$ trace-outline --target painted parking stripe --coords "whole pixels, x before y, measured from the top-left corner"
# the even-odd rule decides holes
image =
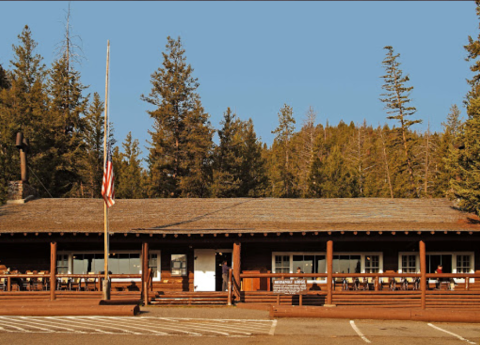
[[[140,328],[143,324],[139,322],[143,322],[142,321],[146,323],[155,327],[155,328],[166,329],[171,331],[172,329],[170,325],[163,324],[156,322],[157,323],[153,323],[153,319],[152,321],[146,320],[139,320],[137,317],[136,322],[137,321],[136,324],[140,326]],[[174,330],[177,332],[182,333],[194,336],[202,336],[202,334],[200,333],[193,332],[184,330],[176,329]],[[134,322],[136,321],[130,321],[133,323],[136,323]]]
[[[3,325],[10,328],[12,328],[17,329],[25,333],[31,333],[32,331],[16,326],[10,325]]]
[[[275,329],[277,324],[277,320],[273,320],[270,330],[268,334],[272,336],[274,335]]]
[[[25,327],[33,328],[42,330],[43,331],[50,333],[54,333],[55,331],[48,329],[42,328],[37,326],[33,326],[26,322],[21,321],[21,325],[22,324]],[[0,317],[1,318],[3,323],[18,324],[20,321],[15,319],[16,318],[10,318],[9,320],[5,320],[5,318],[4,317]]]
[[[129,331],[124,331],[122,328],[107,326],[99,324],[94,322],[90,322],[90,320],[82,320],[81,318],[75,317],[68,317],[66,318],[72,319],[73,322],[85,324],[91,327],[101,327],[106,328],[119,330],[123,332],[130,333],[134,333]],[[110,334],[116,334],[113,332],[107,332]]]
[[[476,343],[464,338],[461,336],[449,331],[443,329],[430,323],[428,323],[429,326],[433,328],[448,334],[453,336],[463,341],[465,341],[469,343],[470,344],[474,345],[478,344]]]
[[[371,343],[371,341],[366,338],[363,334],[358,328],[355,324],[353,320],[352,321],[351,319],[350,324],[354,330],[359,336],[359,337],[367,343]]]
[[[222,330],[229,331],[232,333],[237,333],[245,335],[252,335],[252,333],[250,332],[245,332],[238,330],[243,328],[244,330],[245,326],[238,326],[238,324],[227,323],[224,321],[220,322],[217,322],[213,325],[211,321],[207,319],[198,319],[193,323],[198,325],[203,326],[210,328],[213,326],[216,328]],[[192,322],[187,323],[192,325]],[[249,327],[248,330],[252,330]],[[220,323],[224,323],[223,325]]]
[[[74,325],[69,325],[72,327],[76,327],[85,329],[87,327],[79,325],[77,326],[78,323],[83,323],[81,322],[77,322],[77,320],[69,320],[65,318],[67,317],[47,317],[45,318],[54,319],[60,319],[61,322],[74,323]],[[92,331],[105,334],[114,334],[116,333],[105,331],[100,329],[94,328],[88,330]],[[90,326],[90,324],[87,325]]]
[[[48,327],[51,327],[59,329],[65,330],[76,333],[82,333],[84,332],[77,331],[71,328],[68,328],[63,326],[59,326],[56,324],[52,325],[43,323],[46,321],[42,322],[35,321],[36,319],[34,318],[20,317],[18,318],[26,321],[26,322],[35,324]]]
[[[113,320],[115,323],[115,324],[124,325],[125,327],[132,328],[139,328],[148,332],[150,332],[154,333],[158,335],[168,335],[168,333],[152,330],[150,329],[153,328],[145,325],[135,325],[131,320],[127,320],[125,321],[121,319],[123,318],[108,318]]]
[[[193,325],[189,322],[188,324],[184,326],[182,325],[184,327],[193,328],[197,330],[200,330],[204,332],[213,333],[227,336],[231,335],[229,333],[217,331],[212,330],[211,327],[206,329],[207,328]],[[178,323],[180,323],[180,321],[172,319],[164,318],[160,318],[173,323],[176,325],[173,327],[178,327]]]
[[[101,324],[98,326],[121,330],[123,332],[136,335],[142,335],[142,333],[139,333],[134,331],[130,331],[124,328],[117,327],[113,326],[110,326],[111,322],[110,323],[102,318],[101,318],[93,316],[91,317],[82,317],[82,319],[91,319],[92,321],[94,320],[97,324],[97,322],[105,324],[106,322],[107,326],[105,326]],[[125,327],[127,326],[122,326]]]

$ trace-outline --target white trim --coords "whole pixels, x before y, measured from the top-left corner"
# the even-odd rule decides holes
[[[56,255],[68,255],[68,274],[72,274],[73,268],[73,254],[104,254],[104,252],[100,250],[83,250],[81,251],[58,251]],[[161,250],[149,250],[149,254],[157,254],[157,277],[152,279],[152,281],[161,281]],[[115,250],[114,252],[112,249],[110,254],[114,253],[117,254],[140,254],[140,262],[142,262],[142,256],[140,250]],[[115,278],[111,280],[115,282],[130,281],[141,281],[141,278]],[[142,273],[140,268],[138,275]]]
[[[293,260],[293,255],[313,255],[324,256],[326,260],[326,252],[294,252],[284,251],[282,252],[272,252],[272,273],[276,273],[275,270],[275,256],[289,256],[289,262],[290,264],[289,269],[289,273],[294,273]],[[361,269],[361,273],[365,273],[365,257],[375,255],[379,256],[379,273],[383,273],[383,252],[334,252],[334,256],[344,255],[348,255],[350,256],[355,255],[360,256]],[[322,279],[320,280],[308,280],[307,283],[320,283],[325,284],[327,279]],[[321,273],[327,273],[326,271]]]
[[[457,273],[457,255],[466,255],[470,256],[470,261],[471,265],[469,273],[475,273],[475,255],[473,251],[434,251],[432,252],[425,252],[426,256],[431,255],[451,255],[452,259],[452,273]],[[419,273],[420,271],[420,263],[419,252],[417,251],[415,252],[398,252],[398,272],[402,274],[402,264],[401,259],[402,255],[416,255],[416,272]],[[455,278],[455,282],[460,283],[464,283],[466,279],[459,279]],[[476,280],[471,277],[470,282],[472,283]],[[436,280],[432,280],[432,282],[436,282]]]

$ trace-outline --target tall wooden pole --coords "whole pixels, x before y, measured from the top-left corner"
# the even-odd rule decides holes
[[[103,300],[110,300],[110,288],[108,270],[109,246],[109,241],[108,212],[108,208],[106,203],[104,201],[104,277],[103,290]],[[110,45],[108,39],[107,44],[106,76],[105,95],[105,110],[104,117],[105,115],[104,132],[104,170],[106,166],[107,154],[107,142],[109,134],[108,131],[108,99],[109,65],[109,55]]]
[[[50,269],[50,298],[52,301],[56,299],[55,293],[56,287],[56,267],[57,247],[57,243],[55,242],[51,242],[51,248]]]
[[[424,309],[426,308],[426,291],[427,287],[426,274],[426,247],[424,241],[420,241],[419,243],[420,261],[421,281],[420,279],[421,295],[421,308]]]
[[[233,246],[233,276],[235,281],[236,289],[234,289],[236,300],[238,303],[240,300],[240,293],[241,285],[240,281],[241,261],[241,243],[239,242],[235,242]]]
[[[326,304],[328,305],[332,305],[332,288],[333,282],[332,284],[333,264],[333,242],[334,241],[331,240],[327,241],[327,295]]]

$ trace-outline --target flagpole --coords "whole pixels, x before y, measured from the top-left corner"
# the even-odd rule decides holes
[[[108,270],[109,246],[109,238],[108,209],[107,204],[108,203],[104,202],[104,270],[103,293],[103,300],[110,300],[110,288]],[[109,134],[108,131],[108,92],[109,70],[109,58],[110,44],[108,39],[107,44],[106,76],[105,95],[105,110],[104,117],[105,115],[104,132],[104,170],[107,163],[107,142]]]

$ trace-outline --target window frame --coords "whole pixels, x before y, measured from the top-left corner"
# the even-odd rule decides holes
[[[275,256],[290,256],[290,269],[289,273],[295,273],[296,268],[293,267],[293,255],[311,255],[326,256],[326,252],[300,252],[296,251],[292,252],[288,251],[283,251],[279,252],[275,251],[272,254],[272,273],[276,273],[275,270]],[[379,257],[379,273],[383,273],[383,252],[335,252],[334,255],[347,255],[351,256],[353,255],[357,255],[361,257],[361,273],[365,273],[365,257],[375,255]],[[317,280],[307,279],[307,283],[311,284],[314,283],[326,284],[326,278],[321,278],[321,280]]]
[[[189,272],[188,271],[188,254],[186,253],[171,253],[170,256],[170,276],[173,277],[188,277]],[[172,272],[173,268],[172,263],[173,262],[172,257],[174,255],[184,255],[185,257],[185,274],[173,274]],[[179,269],[182,270],[182,268]]]
[[[67,251],[58,251],[57,255],[68,255],[68,274],[72,274],[73,268],[73,255],[80,254],[104,254],[104,251],[94,250],[71,250]],[[149,254],[157,254],[157,277],[152,279],[152,281],[161,281],[161,250],[149,250]],[[141,250],[110,250],[110,256],[113,252],[119,254],[140,254],[140,262],[142,262],[142,255]],[[137,281],[141,281],[141,278],[111,278],[112,282]],[[142,274],[142,270],[140,269],[138,274]]]
[[[426,256],[431,255],[452,255],[452,273],[457,273],[457,256],[463,255],[464,256],[470,256],[470,262],[471,264],[469,273],[475,273],[475,253],[472,251],[435,251],[431,252],[426,252],[425,254]],[[416,255],[416,265],[417,269],[416,272],[420,272],[420,256],[418,251],[414,252],[398,252],[398,272],[402,274],[401,265],[401,255]],[[464,283],[465,279],[454,278],[455,282],[460,283]],[[473,283],[475,282],[475,278],[471,278],[469,282]],[[432,282],[437,282],[433,278]]]

